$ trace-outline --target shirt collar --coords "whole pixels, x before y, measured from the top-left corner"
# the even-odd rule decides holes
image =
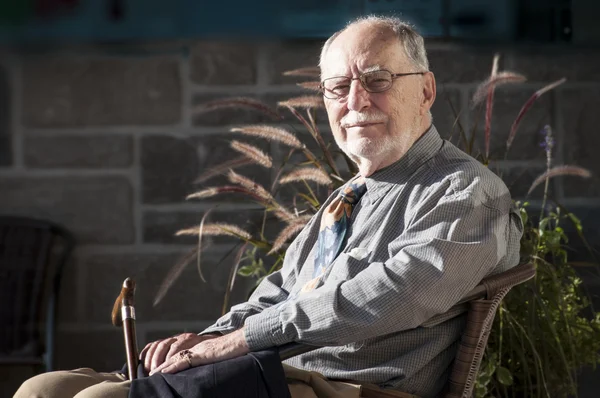
[[[441,148],[443,141],[433,123],[429,128],[409,149],[404,156],[394,163],[382,169],[378,170],[370,176],[366,178],[367,191],[365,195],[368,199],[370,203],[373,203],[387,192],[393,186],[407,179],[422,165],[434,156]]]

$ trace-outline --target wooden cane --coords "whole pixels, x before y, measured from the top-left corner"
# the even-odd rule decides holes
[[[124,282],[120,293],[115,302],[111,316],[113,325],[118,327],[123,326],[128,371],[130,380],[137,379],[138,353],[135,325],[135,312],[134,303],[135,283],[131,278],[126,278]]]

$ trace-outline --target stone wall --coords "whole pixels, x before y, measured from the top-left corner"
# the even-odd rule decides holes
[[[278,43],[230,42],[165,43],[81,46],[3,51],[0,64],[0,212],[49,219],[71,229],[78,241],[76,252],[64,270],[57,339],[58,369],[91,366],[103,370],[117,369],[124,360],[121,332],[110,325],[109,314],[123,278],[130,276],[138,280],[138,336],[141,344],[180,331],[199,331],[219,315],[230,262],[220,262],[231,246],[226,240],[216,240],[204,260],[207,283],[201,283],[194,266],[188,268],[159,306],[151,305],[156,290],[168,270],[194,243],[194,239],[174,238],[175,230],[197,224],[205,210],[220,204],[213,218],[241,223],[256,218],[256,208],[229,197],[205,202],[186,202],[183,198],[194,190],[194,179],[205,169],[229,157],[227,128],[240,123],[261,121],[261,117],[248,111],[230,110],[201,114],[196,112],[206,100],[230,96],[248,95],[274,105],[277,101],[302,92],[293,79],[281,75],[285,69],[315,65],[320,43],[301,41]],[[502,52],[500,68],[521,72],[529,78],[528,83],[497,89],[492,150],[500,159],[511,123],[522,104],[538,87],[565,76],[568,82],[541,98],[524,120],[507,161],[494,162],[491,167],[502,172],[516,197],[523,197],[533,179],[545,169],[545,156],[539,147],[541,127],[550,123],[556,136],[555,164],[575,164],[589,168],[596,176],[589,180],[557,179],[551,182],[551,193],[582,217],[587,235],[594,246],[600,246],[600,183],[600,162],[598,158],[600,113],[594,108],[600,101],[600,52],[587,49],[466,47],[447,43],[429,43],[429,55],[438,83],[438,97],[432,113],[439,132],[457,142],[458,132],[452,133],[454,117],[449,101],[460,113],[460,123],[467,131],[478,130],[477,145],[482,145],[482,115],[468,106],[476,84],[488,76],[494,51]],[[259,181],[268,182],[271,176],[255,167],[246,170]],[[233,298],[235,302],[243,299],[250,283],[240,283]],[[282,157],[278,147],[260,143],[277,158]],[[533,205],[539,204],[540,188],[533,196]],[[589,282],[590,289],[600,292],[595,280]],[[586,257],[580,250],[575,256]]]

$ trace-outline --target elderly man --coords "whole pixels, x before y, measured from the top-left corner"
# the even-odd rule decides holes
[[[350,24],[327,40],[321,55],[322,92],[334,137],[341,149],[358,165],[359,173],[343,188],[335,192],[289,247],[282,269],[264,279],[248,301],[238,305],[201,334],[184,334],[149,344],[141,353],[145,367],[152,373],[170,373],[243,355],[249,352],[296,341],[325,347],[287,361],[286,375],[306,381],[289,384],[293,397],[331,396],[348,387],[358,396],[355,384],[338,382],[334,379],[375,384],[403,397],[408,393],[423,397],[437,396],[446,381],[464,322],[464,313],[448,310],[487,275],[503,271],[518,263],[522,225],[505,184],[489,170],[440,137],[432,123],[430,109],[437,95],[434,75],[429,70],[423,40],[410,26],[394,18],[366,17]]]

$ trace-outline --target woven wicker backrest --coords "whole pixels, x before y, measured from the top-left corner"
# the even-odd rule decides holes
[[[48,302],[48,294],[54,290],[55,274],[60,271],[59,266],[63,265],[58,261],[52,262],[55,244],[59,244],[64,249],[57,255],[60,261],[64,260],[66,253],[72,246],[70,235],[55,225],[40,221],[16,217],[0,217],[0,357],[38,357],[44,350],[43,339],[39,332],[40,323],[46,316],[45,306]],[[66,245],[65,240],[70,241]]]
[[[467,316],[467,322],[452,369],[447,388],[446,398],[467,398],[472,396],[473,388],[497,310],[502,300],[512,287],[531,279],[535,274],[534,264],[522,264],[508,271],[493,276],[484,280],[478,287],[484,298],[469,300],[469,310]]]

